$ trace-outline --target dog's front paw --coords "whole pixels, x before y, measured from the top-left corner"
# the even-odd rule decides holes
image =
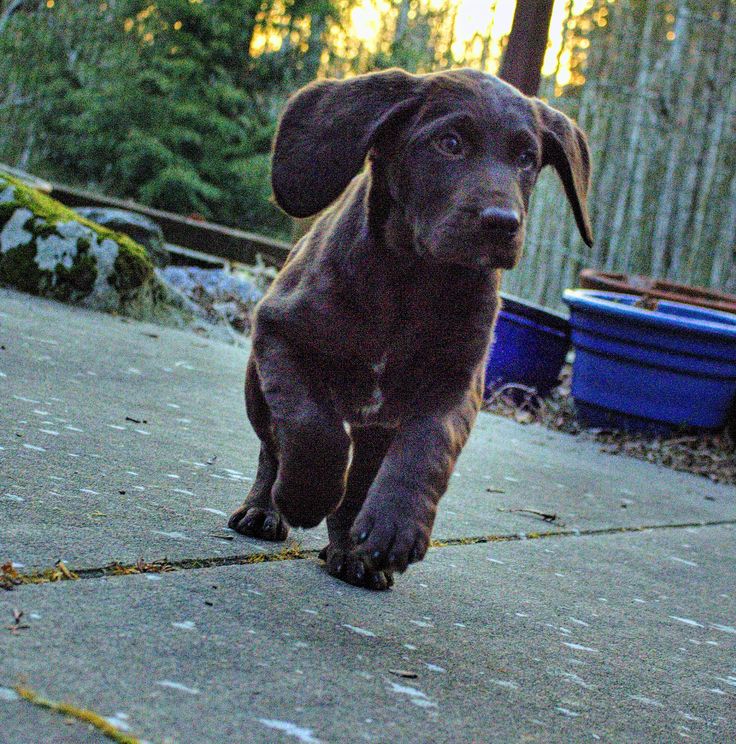
[[[325,561],[327,571],[333,576],[355,586],[376,590],[384,590],[389,588],[394,584],[392,572],[387,570],[377,570],[370,567],[362,556],[356,554],[350,549],[339,548],[329,544],[320,552],[319,557]]]
[[[355,545],[354,552],[359,556],[373,569],[378,571],[383,570],[404,572],[409,564],[422,560],[429,546],[431,527],[418,520],[414,520],[404,515],[387,512],[369,510],[359,514],[351,530],[351,537]]]
[[[244,504],[231,515],[227,526],[243,535],[271,541],[284,541],[288,534],[288,527],[279,513],[275,510]]]

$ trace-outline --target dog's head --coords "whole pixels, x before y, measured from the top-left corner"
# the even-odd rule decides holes
[[[590,155],[584,134],[569,118],[537,99],[527,97],[494,76],[467,69],[417,76],[395,69],[340,81],[328,80],[312,83],[289,99],[274,141],[272,181],[276,202],[289,214],[300,218],[316,214],[335,200],[370,159],[372,180],[370,206],[383,222],[401,223],[416,252],[427,259],[479,268],[513,268],[521,254],[529,197],[541,168],[551,164],[560,176],[583,239],[590,245],[592,238],[586,203],[590,172]]]

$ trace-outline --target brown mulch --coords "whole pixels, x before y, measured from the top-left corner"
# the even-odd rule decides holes
[[[484,410],[510,418],[522,424],[539,424],[548,428],[594,440],[600,444],[603,452],[634,457],[681,471],[693,473],[717,482],[736,485],[736,443],[728,432],[709,434],[677,434],[665,437],[654,437],[607,429],[583,429],[576,419],[574,403],[570,393],[571,369],[567,364],[561,376],[561,383],[547,398],[541,398],[534,389],[512,384],[505,385],[496,390],[484,404]]]

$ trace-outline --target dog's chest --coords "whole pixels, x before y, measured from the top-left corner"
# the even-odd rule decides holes
[[[374,377],[372,389],[370,392],[370,399],[368,403],[361,404],[357,406],[357,411],[362,420],[369,420],[379,414],[384,403],[384,398],[381,386],[382,379],[386,366],[388,354],[384,353],[381,360],[371,365],[371,367]]]
[[[333,398],[338,411],[346,422],[356,425],[368,425],[382,422],[386,401],[386,373],[388,357],[387,352],[377,361],[360,370],[346,370],[344,374],[338,374],[334,377],[331,385]]]

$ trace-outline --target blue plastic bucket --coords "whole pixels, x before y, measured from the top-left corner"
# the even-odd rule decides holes
[[[546,395],[556,384],[570,344],[568,319],[565,315],[502,293],[502,304],[495,329],[493,345],[487,362],[485,380],[487,394],[507,383],[515,383],[535,388],[540,395]]]
[[[563,299],[571,309],[572,342],[575,349],[572,391],[579,417],[587,426],[620,428],[654,434],[666,434],[678,428],[716,430],[725,426],[736,402],[736,315],[679,303],[659,301],[655,311],[633,306],[641,298],[614,293],[577,289],[565,291]]]

